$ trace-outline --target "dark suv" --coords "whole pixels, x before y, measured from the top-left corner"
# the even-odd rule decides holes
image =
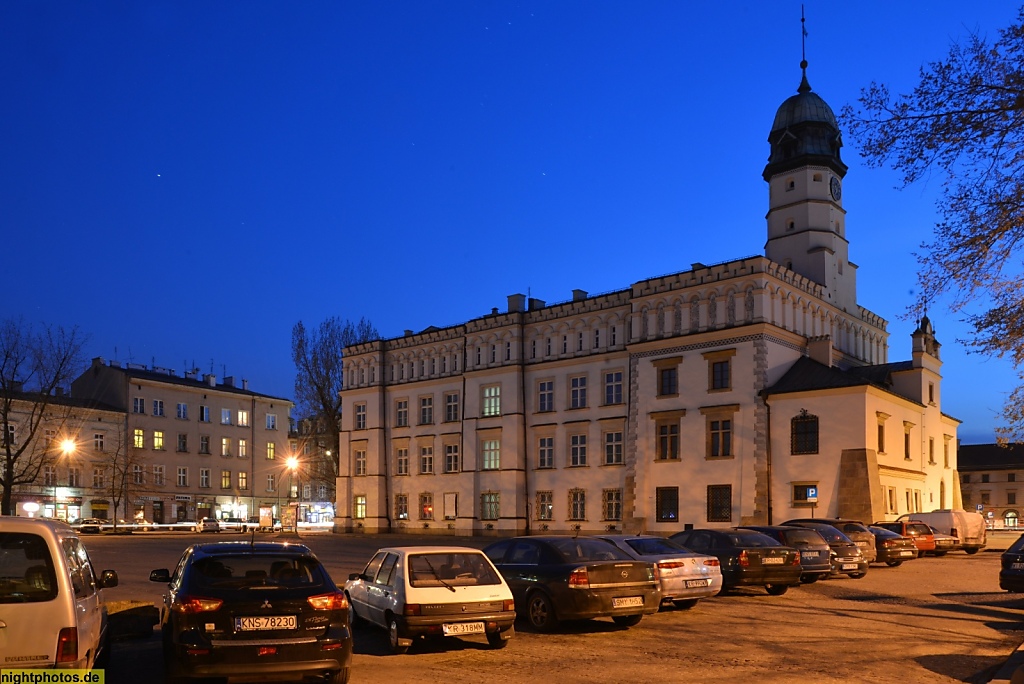
[[[794,526],[744,526],[740,528],[756,531],[771,537],[785,546],[793,547],[800,552],[801,582],[805,584],[810,584],[820,579],[828,577],[832,569],[830,547],[824,538],[815,530]]]
[[[347,599],[309,548],[300,544],[268,542],[224,542],[189,546],[172,573],[167,569],[152,570],[150,580],[168,583],[161,624],[166,681],[178,681],[194,678],[226,678],[230,681],[290,681],[315,677],[332,684],[348,682],[353,648]]]
[[[833,526],[845,535],[858,546],[867,562],[875,562],[877,557],[875,537],[863,522],[849,519],[833,518],[803,518],[782,522],[783,526],[799,522],[825,523]]]
[[[819,533],[829,545],[831,552],[832,575],[845,574],[854,579],[860,579],[866,575],[868,568],[868,563],[858,545],[832,525],[822,522],[792,521],[792,525],[811,529]]]

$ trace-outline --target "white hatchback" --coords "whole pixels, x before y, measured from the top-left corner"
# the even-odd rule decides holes
[[[406,652],[416,637],[429,635],[450,636],[484,635],[493,648],[503,648],[514,633],[515,609],[512,593],[500,573],[480,550],[464,547],[423,546],[379,549],[361,573],[352,573],[345,585],[353,620],[361,619],[387,629],[392,652]]]
[[[117,573],[108,569],[97,575],[87,552],[74,530],[65,523],[50,520],[0,516],[0,670],[12,668],[64,668],[83,669],[104,668],[109,654],[109,637],[106,608],[101,590],[118,585]]]

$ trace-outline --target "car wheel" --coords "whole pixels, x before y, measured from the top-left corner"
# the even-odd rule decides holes
[[[531,627],[538,632],[547,632],[553,630],[558,621],[551,600],[547,595],[540,591],[536,591],[528,598],[527,612],[527,618]]]
[[[859,572],[855,573],[849,573],[848,577],[849,576],[852,579],[860,579],[866,576],[867,572]]]
[[[678,609],[691,609],[697,605],[699,599],[681,599],[677,600],[673,600],[672,602],[674,606]]]
[[[904,562],[901,560],[888,560],[886,561],[885,561],[887,566],[892,567],[899,567]]]
[[[487,642],[493,649],[501,649],[506,647],[511,639],[502,639],[502,632],[498,631],[486,633]]]
[[[332,674],[327,680],[327,684],[347,684],[349,680],[350,670],[349,668],[344,668]]]
[[[969,555],[973,555],[979,552],[980,548],[970,548],[968,549],[964,549],[965,553]]]
[[[409,648],[409,646],[400,643],[400,634],[398,624],[396,619],[392,617],[389,622],[389,626],[388,630],[389,636],[389,643],[390,649],[393,654],[403,654],[407,652]]]
[[[615,624],[624,627],[629,627],[634,626],[640,622],[643,616],[642,614],[635,615],[613,616],[612,619]]]
[[[765,587],[766,590],[769,595],[778,596],[784,595],[788,591],[789,585],[770,584],[766,584]]]
[[[349,623],[350,627],[355,627],[363,623],[363,619],[357,614],[350,596],[347,592],[345,595],[349,605]]]

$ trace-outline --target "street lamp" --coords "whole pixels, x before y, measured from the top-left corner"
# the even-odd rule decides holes
[[[60,453],[66,460],[76,451],[77,446],[74,440],[69,438],[64,438],[60,444]],[[54,471],[53,488],[53,517],[57,519],[57,495],[58,479],[55,465]]]
[[[289,456],[286,460],[286,468],[288,469],[289,475],[288,506],[292,505],[291,498],[292,500],[294,473],[299,463],[298,458],[294,456]],[[297,504],[292,510],[292,515],[293,529],[297,531]]]

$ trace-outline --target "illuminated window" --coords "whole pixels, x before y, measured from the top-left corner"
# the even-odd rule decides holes
[[[164,435],[163,431],[154,431],[153,436],[153,450],[164,450]]]
[[[237,410],[237,425],[243,427],[249,427],[249,411],[245,410]]]
[[[482,466],[482,470],[496,470],[500,468],[500,441],[496,440],[484,440],[482,446],[482,457],[483,455]]]
[[[367,514],[367,500],[365,495],[356,495],[354,498],[354,506],[353,517],[356,519],[365,519]]]
[[[221,489],[231,489],[231,470],[221,470]]]
[[[231,456],[231,439],[226,437],[221,439],[221,455],[225,457]]]
[[[267,442],[266,447],[266,458],[269,460],[274,460],[276,456],[276,446],[275,442]]]
[[[483,394],[483,408],[482,415],[486,417],[493,416],[501,416],[501,404],[500,385],[490,385],[482,388]]]
[[[419,496],[420,520],[433,520],[434,515],[433,510],[433,500],[432,493],[421,493]]]
[[[238,455],[241,459],[247,457],[247,439],[238,439]]]
[[[243,491],[248,489],[247,473],[243,471],[238,473],[237,481],[238,479],[238,489]]]
[[[133,444],[134,448],[139,449],[145,449],[145,441],[144,430],[139,428],[135,428],[133,432],[134,437],[133,440]]]

